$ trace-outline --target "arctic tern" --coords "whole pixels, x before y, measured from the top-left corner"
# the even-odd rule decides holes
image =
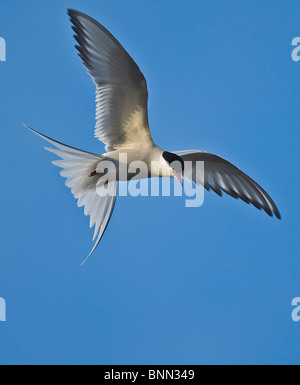
[[[85,67],[96,85],[96,118],[95,137],[105,144],[106,153],[100,155],[79,150],[54,140],[26,126],[30,130],[38,135],[56,148],[45,148],[59,157],[53,164],[63,169],[60,174],[66,179],[66,186],[70,188],[80,207],[84,206],[84,214],[90,217],[90,228],[95,225],[94,240],[96,239],[93,249],[83,263],[89,258],[99,243],[110,220],[115,204],[119,180],[127,180],[131,177],[120,178],[120,156],[126,154],[127,165],[137,160],[145,162],[149,171],[144,177],[175,177],[182,183],[182,177],[221,196],[223,192],[265,211],[270,216],[274,215],[280,220],[280,214],[275,204],[265,190],[252,179],[228,161],[214,154],[196,150],[171,152],[166,151],[155,144],[150,133],[147,108],[148,94],[146,81],[138,66],[117,40],[99,23],[83,13],[69,9],[68,11],[77,43],[76,47]],[[117,174],[106,173],[105,183],[98,184],[104,174],[101,170],[101,162],[110,160],[117,169]],[[196,170],[197,162],[204,162],[204,175],[197,175]],[[105,189],[105,194],[100,192]]]

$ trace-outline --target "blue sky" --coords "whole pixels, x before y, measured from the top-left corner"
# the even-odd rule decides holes
[[[300,325],[291,320],[291,299],[300,296],[299,225],[299,101],[300,63],[291,61],[292,39],[300,34],[300,4],[295,1],[166,1],[101,0],[13,1],[0,4],[0,36],[6,39],[8,61],[0,63],[1,190],[2,202],[0,274],[0,294],[7,302],[7,323],[0,323],[0,364],[271,364],[300,363]],[[231,161],[263,186],[277,203],[284,220],[279,221],[239,201],[206,192],[204,207],[187,209],[182,197],[119,197],[109,228],[93,257],[83,268],[79,265],[92,247],[89,219],[84,216],[51,161],[53,156],[43,150],[44,142],[24,129],[23,122],[56,139],[88,151],[103,153],[104,145],[93,138],[94,116],[94,86],[76,55],[67,8],[75,8],[95,18],[110,30],[138,63],[148,82],[149,94],[149,119],[154,140],[169,150],[197,148],[219,154]]]

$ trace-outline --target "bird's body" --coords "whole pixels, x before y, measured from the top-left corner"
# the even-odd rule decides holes
[[[138,175],[139,179],[143,179],[153,177],[171,177],[173,176],[170,169],[166,163],[162,155],[166,151],[161,148],[153,143],[153,144],[136,148],[117,150],[102,154],[103,159],[99,163],[96,169],[98,175],[102,174],[103,161],[112,161],[115,165],[117,173],[112,175],[112,178],[108,178],[108,180],[127,181],[133,179]],[[145,165],[145,172],[134,172],[134,169],[130,170],[130,165],[134,165],[135,161]]]
[[[46,149],[62,158],[52,163],[62,168],[61,175],[66,178],[66,185],[70,188],[80,207],[84,205],[84,214],[90,216],[90,227],[95,226],[94,238],[96,242],[88,257],[92,254],[102,237],[108,224],[114,208],[119,181],[157,177],[175,177],[181,182],[182,177],[220,195],[224,192],[247,203],[252,203],[256,208],[265,210],[270,217],[274,214],[280,219],[279,211],[270,196],[257,183],[228,161],[216,155],[197,150],[172,152],[165,151],[154,142],[148,125],[148,92],[145,78],[134,61],[117,40],[100,24],[88,16],[75,10],[68,10],[75,34],[79,55],[96,86],[96,119],[95,136],[105,144],[106,152],[100,155],[80,150],[56,141],[30,128],[35,133],[55,147]],[[197,173],[198,162],[204,162],[204,173]]]

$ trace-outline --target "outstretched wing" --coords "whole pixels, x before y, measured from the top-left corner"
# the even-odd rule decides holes
[[[148,124],[148,115],[147,108],[148,96],[146,80],[136,64],[130,56],[113,36],[101,25],[93,19],[84,14],[74,10],[68,10],[78,44],[79,55],[96,85],[96,101],[97,105],[96,112],[96,122],[95,136],[105,143],[107,151],[124,148],[133,148],[139,146],[143,143],[152,143],[152,139]]]
[[[95,226],[93,241],[96,239],[93,249],[83,263],[89,258],[99,243],[106,229],[112,215],[117,195],[118,182],[114,181],[110,182],[106,185],[101,185],[97,184],[98,179],[97,175],[92,177],[88,176],[97,166],[101,160],[101,156],[99,155],[79,150],[56,141],[26,126],[30,130],[57,148],[44,148],[62,158],[51,163],[63,169],[59,174],[66,179],[65,185],[70,188],[74,198],[78,200],[77,205],[80,207],[84,206],[84,214],[90,217],[90,228]]]
[[[180,151],[175,153],[182,158],[185,163],[184,173],[184,177],[198,185],[200,184],[204,186],[206,190],[212,190],[220,196],[222,196],[222,191],[236,199],[241,198],[244,202],[253,204],[258,209],[263,209],[270,217],[274,214],[279,219],[281,219],[280,213],[274,202],[262,187],[259,185],[252,179],[228,161],[216,155],[199,151]],[[197,175],[196,170],[197,161],[200,162],[204,162],[204,175]]]

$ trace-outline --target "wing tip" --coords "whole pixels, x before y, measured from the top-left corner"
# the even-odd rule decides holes
[[[68,8],[67,11],[68,16],[71,18],[72,18],[77,15],[85,16],[87,15],[85,15],[81,12],[77,10],[70,8]]]
[[[275,208],[273,212],[274,212],[274,214],[278,220],[282,220],[282,216],[277,208],[277,207]]]
[[[96,24],[96,25],[100,25],[99,24],[96,20],[84,13],[74,9],[70,8],[68,8],[67,11],[68,16],[70,17],[71,21],[75,26],[77,22],[81,23],[80,22],[79,18],[82,18]]]
[[[278,209],[275,205],[271,208],[268,207],[268,208],[261,206],[262,207],[258,207],[254,206],[260,210],[263,210],[269,217],[273,217],[275,216],[278,220],[282,220],[282,217]],[[250,203],[253,205],[254,205],[251,201]]]

